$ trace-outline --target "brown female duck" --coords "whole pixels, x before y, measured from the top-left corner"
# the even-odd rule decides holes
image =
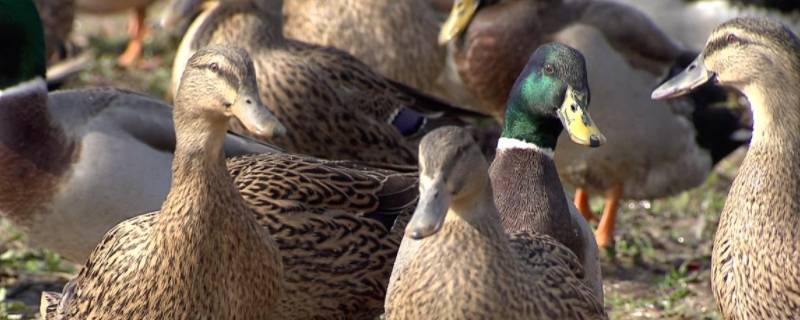
[[[226,0],[207,9],[195,20],[184,38],[174,64],[173,83],[177,83],[187,55],[207,44],[231,42],[245,47],[253,56],[261,88],[262,99],[272,111],[289,129],[286,137],[270,141],[290,151],[331,159],[357,160],[399,164],[416,164],[414,144],[424,132],[444,123],[459,123],[458,115],[481,116],[475,113],[454,108],[401,84],[387,80],[350,55],[330,47],[322,47],[284,38],[282,29],[281,0],[237,1]],[[176,11],[182,11],[199,3],[192,0],[181,0],[173,3]]]
[[[214,48],[198,52],[191,60],[177,98],[174,114],[177,138],[171,189],[160,211],[126,220],[111,230],[96,248],[77,277],[68,283],[61,295],[46,293],[42,302],[58,302],[56,307],[43,306],[43,319],[185,319],[198,317],[215,318],[267,319],[274,314],[282,296],[283,268],[277,245],[266,229],[260,226],[251,209],[243,200],[226,168],[222,146],[229,117],[235,117],[245,125],[265,135],[278,134],[284,129],[260,103],[254,77],[238,78],[235,74],[246,74],[248,63],[245,51]]]
[[[491,319],[607,319],[602,303],[580,279],[582,268],[570,250],[551,237],[531,232],[506,233],[493,200],[492,184],[487,173],[488,165],[468,131],[454,127],[444,127],[427,134],[420,144],[420,200],[403,240],[403,249],[411,251],[400,253],[408,259],[404,266],[393,271],[393,279],[386,302],[386,319],[457,319],[468,318]],[[409,247],[405,242],[416,242]]]
[[[712,254],[712,288],[719,308],[726,319],[797,319],[800,314],[800,209],[800,134],[797,130],[800,124],[800,40],[790,29],[783,25],[763,18],[736,18],[720,25],[710,36],[702,53],[687,69],[655,90],[652,95],[655,99],[682,95],[709,81],[714,81],[734,88],[744,94],[749,101],[753,112],[754,131],[750,147],[733,183],[720,218]]]

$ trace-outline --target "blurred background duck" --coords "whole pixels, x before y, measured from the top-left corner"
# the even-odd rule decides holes
[[[800,170],[800,134],[797,130],[800,124],[800,40],[788,27],[767,18],[735,18],[724,23],[711,34],[703,51],[688,68],[655,90],[651,96],[661,99],[686,94],[702,84],[711,81],[730,86],[743,93],[749,101],[753,112],[754,130],[749,149],[728,194],[715,237],[712,259],[712,289],[722,316],[727,319],[794,319],[800,317],[800,268]]]
[[[338,48],[347,52],[390,79],[401,82],[426,92],[432,92],[436,81],[444,67],[446,50],[436,43],[439,21],[436,13],[426,0],[375,0],[371,1],[353,0],[334,1],[322,0],[285,0],[284,9],[284,35],[300,41]]]
[[[289,39],[283,36],[281,0],[252,1],[234,1],[226,0],[209,6],[195,20],[181,43],[173,68],[173,85],[179,84],[181,71],[189,54],[208,44],[231,43],[242,46],[250,52],[254,60],[264,102],[288,128],[287,136],[270,141],[290,151],[331,159],[357,160],[412,165],[416,163],[415,144],[425,132],[443,124],[464,124],[459,117],[484,118],[484,115],[454,107],[400,83],[389,80],[345,52],[331,47],[324,47]],[[204,2],[195,0],[177,0],[172,3],[170,12],[192,12]]]
[[[226,72],[237,72],[249,63],[243,50],[212,48],[197,54],[187,72],[187,81],[176,98],[174,117],[177,145],[172,167],[172,181],[169,193],[159,211],[146,214],[125,221],[110,230],[91,255],[79,275],[67,284],[61,294],[44,293],[42,319],[185,319],[199,317],[220,318],[264,319],[274,317],[283,294],[284,281],[281,254],[269,232],[259,224],[250,207],[245,203],[227,169],[222,144],[227,127],[228,117],[235,117],[244,123],[268,134],[280,134],[282,127],[259,101],[254,79],[228,78]]]
[[[127,67],[131,66],[137,61],[141,54],[144,40],[148,31],[148,29],[145,23],[148,7],[157,0],[117,0],[113,1],[99,0],[73,0],[78,11],[94,14],[110,14],[128,10],[130,13],[128,28],[129,40],[126,49],[119,57],[117,61],[119,65]]]
[[[118,223],[141,213],[158,209],[169,189],[171,163],[175,146],[175,135],[171,107],[162,101],[140,94],[111,88],[71,90],[49,93],[41,78],[45,76],[46,62],[42,27],[31,0],[1,0],[0,5],[0,37],[19,44],[0,51],[0,120],[0,160],[3,173],[0,178],[0,213],[26,234],[35,245],[51,249],[73,262],[83,262],[105,232]],[[225,138],[225,150],[228,155],[271,152],[278,149],[228,133]]]
[[[724,92],[713,94],[720,98],[699,97],[695,100],[687,99],[664,102],[652,102],[648,93],[671,68],[687,56],[687,51],[667,36],[642,13],[626,5],[604,1],[518,0],[457,0],[440,34],[441,43],[450,42],[451,53],[464,88],[475,97],[484,111],[502,120],[505,109],[506,97],[530,53],[543,42],[556,41],[570,45],[583,53],[587,60],[589,84],[593,94],[592,106],[596,121],[609,140],[602,148],[588,149],[561,142],[554,154],[559,176],[568,184],[576,187],[575,203],[587,219],[595,218],[588,205],[589,194],[605,193],[606,203],[596,234],[598,246],[606,247],[613,242],[615,216],[620,199],[648,199],[666,196],[699,185],[715,163],[744,142],[733,139],[733,133],[741,128],[738,117],[730,111],[709,111],[709,101],[728,99]],[[560,139],[569,139],[565,134]]]
[[[500,215],[494,204],[492,183],[487,173],[488,165],[468,131],[455,127],[443,127],[427,135],[420,144],[420,199],[412,219],[407,226],[402,248],[409,251],[398,253],[408,258],[404,267],[394,269],[386,303],[386,319],[461,318],[470,317],[488,319],[607,319],[602,303],[581,280],[582,268],[577,258],[568,248],[549,236],[530,231],[510,232],[504,229]]]

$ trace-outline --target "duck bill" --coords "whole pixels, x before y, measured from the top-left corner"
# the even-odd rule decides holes
[[[262,103],[257,93],[240,93],[237,99],[230,108],[231,112],[242,124],[249,132],[260,138],[268,139],[281,136],[285,134],[285,128],[269,109]]]
[[[445,220],[449,205],[449,194],[446,192],[444,180],[440,178],[435,178],[431,184],[426,186],[424,191],[420,195],[420,199],[413,215],[406,229],[406,236],[412,239],[419,240],[431,236],[440,230]]]
[[[683,71],[662,84],[652,92],[651,97],[653,99],[663,99],[672,98],[684,95],[714,78],[714,73],[707,70],[703,61],[703,55],[701,54]]]
[[[160,23],[161,27],[166,28],[173,28],[183,21],[192,17],[203,9],[204,0],[172,0],[164,11],[161,18]]]
[[[447,43],[457,36],[466,29],[477,10],[481,0],[455,0],[450,14],[441,29],[438,41],[441,46]]]
[[[564,100],[558,109],[557,114],[572,141],[578,144],[593,147],[598,147],[606,142],[606,138],[600,131],[591,118],[587,110],[588,100],[588,94],[575,90],[568,85]]]

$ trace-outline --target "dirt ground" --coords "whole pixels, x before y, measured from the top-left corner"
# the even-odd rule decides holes
[[[617,225],[616,244],[614,250],[604,253],[603,270],[607,309],[613,319],[719,319],[709,286],[710,256],[716,224],[732,179],[744,153],[740,150],[720,165],[703,186],[666,199],[624,203]],[[178,39],[154,28],[145,46],[144,57],[137,67],[127,70],[115,67],[115,56],[125,48],[125,14],[111,18],[101,18],[81,15],[76,25],[77,39],[96,55],[88,70],[66,85],[70,88],[111,85],[149,93],[157,97],[166,97],[171,64]],[[0,217],[0,319],[28,319],[37,312],[40,293],[44,290],[60,291],[62,285],[79,269],[52,253],[26,247],[24,236]],[[594,199],[593,204],[596,212],[600,211],[603,199]],[[155,14],[149,18],[153,25],[158,18]]]

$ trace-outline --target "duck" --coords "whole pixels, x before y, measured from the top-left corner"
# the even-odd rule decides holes
[[[405,266],[392,272],[400,272],[392,282],[386,302],[386,319],[427,319],[466,318],[499,319],[607,319],[603,305],[582,282],[577,275],[582,271],[575,255],[558,241],[549,236],[533,232],[507,232],[502,223],[500,214],[494,204],[493,183],[488,174],[488,164],[468,131],[457,127],[442,127],[427,134],[420,143],[420,199],[412,218],[407,225],[403,242],[412,241],[416,242]]]
[[[244,201],[228,171],[222,146],[229,118],[234,117],[246,125],[267,135],[280,134],[284,129],[271,113],[260,105],[254,78],[230,78],[230,73],[245,73],[246,51],[229,48],[209,48],[194,55],[186,72],[186,81],[179,89],[173,114],[177,139],[170,190],[159,210],[126,220],[111,229],[93,251],[78,275],[67,284],[61,294],[48,293],[43,302],[59,301],[52,312],[41,315],[43,319],[185,319],[199,317],[214,318],[266,319],[274,316],[281,299],[284,278],[281,254],[269,231],[258,222],[252,208]]]
[[[224,1],[209,5],[193,22],[182,41],[173,66],[173,84],[178,85],[186,55],[208,44],[233,43],[245,47],[254,59],[261,89],[262,100],[288,128],[286,137],[268,141],[288,151],[327,159],[350,160],[405,165],[416,165],[416,150],[414,146],[425,132],[445,124],[465,124],[464,120],[486,118],[486,115],[456,107],[404,84],[385,78],[346,52],[290,39],[283,36],[282,0],[248,1]],[[191,12],[192,0],[178,0],[171,3],[172,12]],[[234,126],[233,131],[247,136],[246,131]]]
[[[118,57],[117,62],[120,66],[127,67],[132,67],[141,55],[145,38],[148,29],[145,23],[148,8],[157,0],[119,0],[115,1],[95,0],[74,0],[77,11],[93,14],[111,14],[123,11],[130,11],[128,27],[129,39],[127,46],[124,52]]]
[[[261,227],[267,229],[277,245],[283,265],[284,283],[282,295],[271,318],[292,319],[373,319],[383,312],[383,303],[392,265],[402,238],[402,229],[409,219],[418,195],[416,167],[323,160],[290,153],[268,153],[227,159],[227,171],[242,198]],[[192,81],[182,82],[181,87],[197,87],[200,92],[217,92],[212,88],[229,86],[247,81],[254,84],[238,88],[252,93],[236,100],[252,106],[249,113],[268,112],[259,100],[252,63],[244,51],[221,46],[212,46],[197,51],[193,57],[212,55],[211,60],[196,58],[190,59],[184,75]],[[226,83],[212,82],[200,77],[216,68]],[[206,121],[215,121],[215,126],[230,126],[227,117],[212,114]],[[190,122],[182,123],[176,110],[176,126],[193,126]],[[182,98],[197,100],[197,94]],[[223,67],[234,63],[237,68]],[[185,139],[198,140],[190,135]]]
[[[566,131],[572,142],[583,147],[600,147],[605,144],[606,138],[592,119],[588,111],[591,95],[586,73],[586,63],[581,52],[561,43],[549,43],[541,46],[534,52],[516,81],[509,95],[503,128],[489,172],[502,225],[508,233],[529,232],[546,235],[560,242],[575,254],[582,267],[581,279],[597,298],[603,299],[603,288],[598,248],[587,222],[567,198],[557,172],[553,153],[558,143],[571,143],[557,140],[562,131]]]
[[[0,36],[21,45],[0,50],[0,135],[0,165],[3,169],[0,178],[0,215],[22,231],[33,246],[50,249],[71,262],[82,263],[109,229],[121,222],[142,213],[157,210],[169,191],[171,161],[175,150],[175,133],[172,118],[172,107],[163,101],[142,94],[115,88],[89,88],[49,92],[43,79],[47,73],[44,39],[41,23],[32,0],[0,0],[0,21],[4,22]],[[279,152],[279,148],[233,134],[225,134],[224,148],[227,155],[233,156],[257,153]]]
[[[286,0],[283,10],[284,16],[284,35],[289,38],[324,46],[332,46],[347,52],[388,78],[408,85],[426,92],[435,92],[437,79],[445,67],[445,48],[438,46],[436,40],[440,22],[435,12],[425,0],[414,0],[400,1],[386,0],[364,1]]]
[[[486,113],[490,113],[503,122],[507,95],[530,53],[540,45],[549,41],[561,42],[582,52],[587,61],[589,84],[593,91],[593,114],[609,141],[601,148],[584,148],[568,143],[559,143],[555,151],[556,168],[562,181],[575,189],[573,202],[587,220],[598,220],[589,206],[590,195],[604,194],[605,204],[595,232],[597,244],[602,248],[613,249],[617,213],[621,199],[638,200],[665,197],[702,184],[714,164],[746,142],[733,133],[743,128],[740,117],[732,111],[710,110],[711,98],[700,96],[663,102],[648,99],[649,93],[689,52],[662,32],[646,15],[627,5],[609,1],[517,0],[458,0],[440,33],[440,43],[448,43],[464,87],[477,98]],[[728,100],[724,92],[716,94],[722,100]],[[568,134],[561,134],[559,140],[569,140]]]
[[[734,88],[746,97],[753,112],[753,134],[750,146],[733,182],[722,210],[714,241],[711,260],[711,285],[718,308],[725,319],[792,319],[800,317],[800,297],[795,293],[800,291],[800,214],[800,173],[797,169],[800,164],[800,134],[796,131],[800,123],[800,40],[786,25],[761,17],[738,17],[723,23],[712,32],[701,54],[682,72],[652,91],[653,99],[666,99],[685,95],[704,83],[713,82]]]
[[[437,79],[444,68],[445,56],[445,49],[437,45],[436,40],[440,21],[435,11],[427,4],[427,0],[394,1],[388,0],[362,1],[351,0],[346,1],[285,0],[283,8],[283,33],[285,37],[322,46],[331,46],[347,52],[387,78],[397,81],[426,92],[431,92],[435,87]],[[184,6],[172,6],[173,10],[167,10],[162,17],[162,25],[172,27],[180,21],[192,16],[202,5],[204,0],[182,1]]]

